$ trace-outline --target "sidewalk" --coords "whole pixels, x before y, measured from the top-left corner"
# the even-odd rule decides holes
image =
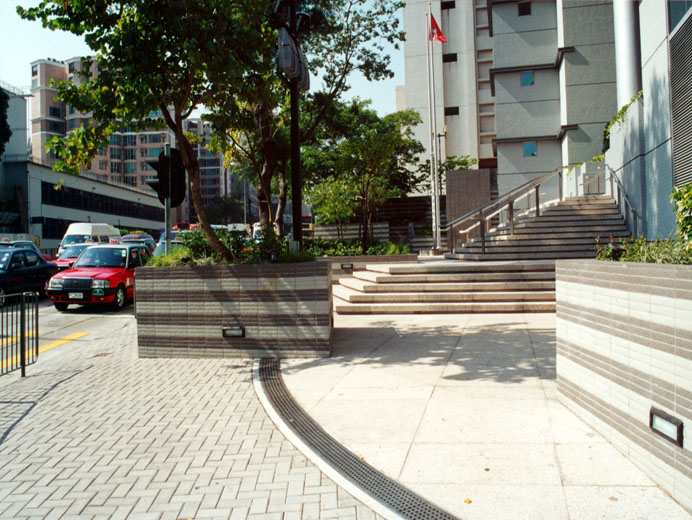
[[[413,491],[460,518],[495,519],[690,519],[690,515],[615,449],[558,402],[556,396],[553,314],[505,314],[493,315],[335,316],[334,354],[330,359],[282,361],[282,372],[286,385],[297,401],[326,431],[357,455]]]
[[[17,519],[204,519],[311,519],[322,518],[375,519],[374,513],[329,480],[276,430],[260,405],[252,386],[252,362],[244,360],[141,360],[136,357],[135,318],[125,315],[116,334],[92,335],[43,354],[23,380],[13,373],[0,379],[0,518]]]

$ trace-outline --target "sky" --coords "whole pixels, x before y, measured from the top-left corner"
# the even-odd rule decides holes
[[[30,87],[31,81],[30,63],[38,59],[53,58],[59,60],[90,54],[90,50],[81,38],[66,32],[52,31],[43,28],[40,22],[23,21],[16,13],[16,4],[27,7],[39,3],[31,0],[0,0],[0,81],[15,87]],[[357,75],[350,79],[351,88],[347,97],[357,96],[363,99],[372,99],[372,106],[382,115],[395,112],[395,86],[404,84],[404,68],[403,47],[397,51],[393,47],[389,46],[392,57],[392,65],[395,75],[394,79],[381,81],[374,84]],[[312,78],[313,86],[318,83]]]

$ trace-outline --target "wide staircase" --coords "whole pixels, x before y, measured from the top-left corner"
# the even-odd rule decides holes
[[[335,313],[347,314],[491,313],[496,312],[555,312],[555,259],[596,257],[596,240],[599,236],[602,242],[629,237],[632,222],[636,234],[637,216],[614,172],[610,171],[611,193],[615,193],[613,186],[617,182],[617,200],[603,195],[591,195],[569,198],[562,198],[562,167],[450,223],[452,235],[462,236],[475,228],[479,237],[463,242],[443,260],[421,262],[413,264],[367,264],[365,271],[355,271],[352,278],[342,278],[333,288]],[[541,183],[560,173],[559,195],[556,200],[541,205],[538,194]],[[516,211],[515,202],[535,194],[533,210]],[[622,217],[632,214],[630,221]]]
[[[415,264],[368,264],[366,270],[354,272],[352,278],[341,278],[339,285],[333,285],[335,312],[343,314],[392,314],[510,312],[553,312],[555,308],[555,273],[554,262],[496,262],[486,263],[451,261],[432,261]]]
[[[513,233],[509,223],[487,231],[484,248],[481,238],[473,238],[445,256],[451,259],[480,261],[501,260],[595,258],[597,239],[606,244],[611,238],[619,240],[630,236],[630,232],[615,200],[608,196],[584,196],[562,200],[554,206],[542,210],[539,216],[529,216],[515,220]]]

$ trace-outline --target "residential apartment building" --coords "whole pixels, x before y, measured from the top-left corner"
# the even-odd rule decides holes
[[[58,90],[51,85],[51,80],[59,81],[64,80],[80,83],[83,79],[77,74],[82,68],[81,58],[73,58],[63,62],[51,59],[38,60],[31,63],[33,97],[31,107],[32,136],[31,143],[32,160],[51,167],[55,162],[55,155],[45,149],[46,142],[54,136],[62,136],[84,124],[90,124],[90,114],[83,114],[71,107],[54,99]],[[146,161],[156,159],[163,150],[166,142],[175,147],[175,136],[169,128],[135,131],[125,127],[111,135],[109,144],[100,150],[89,167],[81,173],[109,183],[119,184],[147,191],[152,191],[146,182],[157,174]],[[195,145],[194,149],[200,163],[202,196],[205,202],[228,193],[229,175],[224,167],[223,156],[219,154],[215,155],[202,145]],[[211,137],[211,128],[199,118],[184,121],[184,132],[192,132],[205,139]],[[189,196],[187,202],[174,210],[174,221],[184,221],[197,220]],[[98,65],[92,64],[92,74],[98,74]],[[154,117],[161,114],[153,113]]]
[[[48,166],[32,161],[27,154],[27,99],[29,95],[19,90],[4,85],[0,87],[10,93],[8,120],[13,133],[0,160],[0,234],[32,236],[42,250],[54,254],[69,224],[73,222],[104,222],[127,230],[138,229],[157,235],[164,223],[164,211],[157,197],[151,192],[124,185],[115,185],[87,176],[68,176],[55,172]]]
[[[447,130],[441,150],[443,156],[466,154],[479,158],[479,167],[496,168],[499,195],[561,165],[581,163],[600,153],[603,126],[616,113],[614,63],[612,1],[541,1],[487,0],[452,1],[438,0],[431,3],[432,12],[447,39],[447,43],[433,42],[433,59],[436,93],[437,135]],[[407,2],[403,18],[408,38],[405,45],[406,84],[403,96],[407,108],[418,109],[424,121],[416,136],[428,147],[428,121],[427,80],[421,71],[426,69],[425,43],[427,38],[425,19],[428,1]]]

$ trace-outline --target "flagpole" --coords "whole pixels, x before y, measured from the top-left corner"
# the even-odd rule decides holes
[[[435,144],[435,154],[434,197],[433,209],[435,213],[433,219],[434,224],[433,237],[434,248],[437,249],[441,248],[440,231],[439,187],[438,185],[439,179],[439,166],[437,163],[439,152],[437,148],[437,125],[436,114],[437,110],[436,101],[435,83],[434,60],[434,51],[433,40],[430,38],[431,56],[432,93],[433,134],[433,140]],[[429,2],[429,10],[431,4]],[[431,18],[432,21],[432,13]]]
[[[434,76],[431,80],[431,57],[432,41],[430,37],[431,3],[429,2],[426,14],[426,51],[427,73],[428,98],[429,112],[429,140],[430,162],[431,196],[431,206],[433,234],[433,249],[437,249],[438,245],[436,238],[437,221],[436,200],[435,196],[437,183],[436,178],[437,165],[436,164],[435,134],[434,115]]]

